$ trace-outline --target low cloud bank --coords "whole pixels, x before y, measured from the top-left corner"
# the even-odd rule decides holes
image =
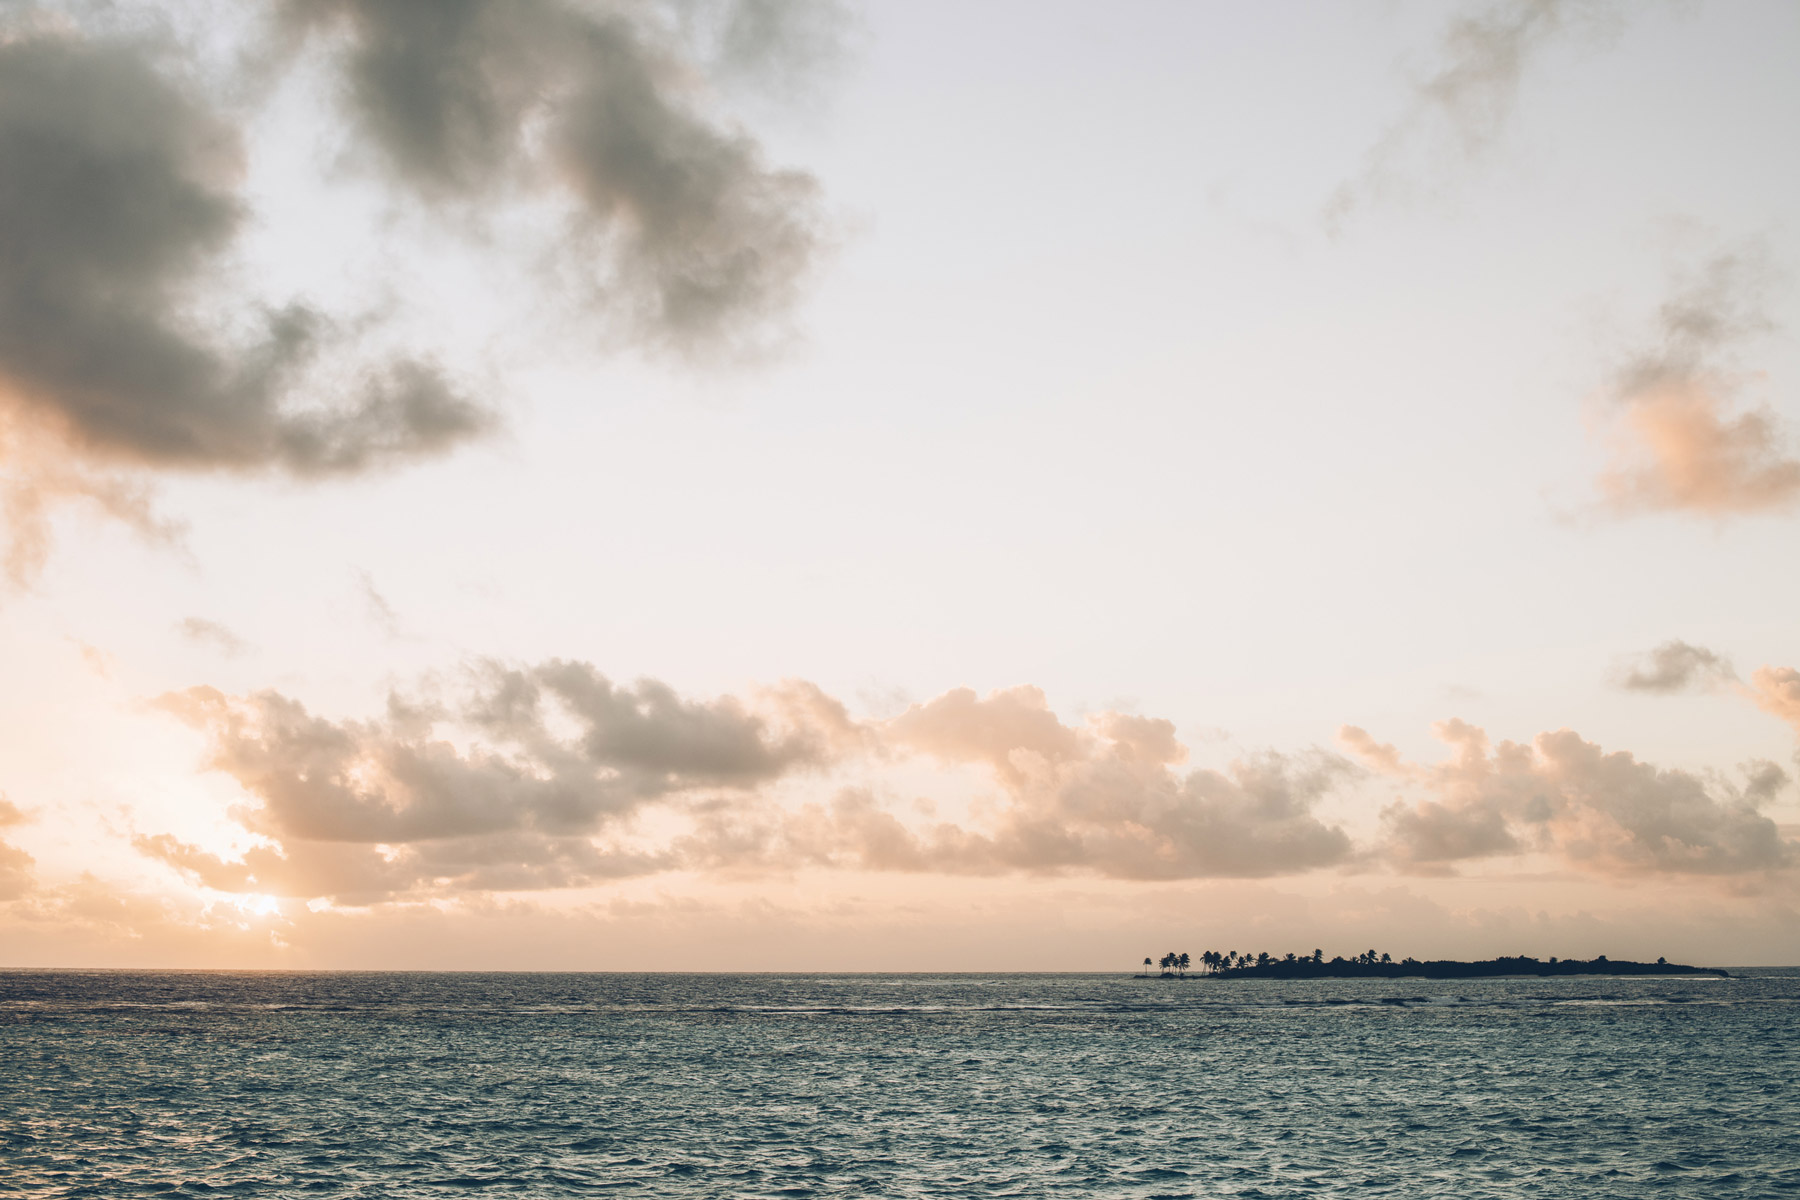
[[[1545,855],[1576,871],[1609,878],[1662,876],[1764,879],[1792,870],[1800,850],[1763,811],[1790,783],[1774,763],[1748,763],[1736,783],[1656,766],[1561,730],[1492,745],[1484,731],[1454,719],[1436,726],[1452,757],[1423,766],[1353,725],[1340,730],[1340,744],[1365,766],[1327,750],[1246,753],[1223,767],[1192,769],[1169,720],[1107,711],[1066,724],[1037,689],[953,690],[884,721],[860,721],[815,685],[793,681],[738,697],[688,698],[654,679],[619,685],[585,662],[552,660],[530,665],[478,664],[452,699],[393,698],[379,719],[331,720],[274,691],[233,698],[206,687],[162,698],[161,705],[207,735],[207,765],[234,778],[247,798],[232,814],[253,845],[231,857],[159,833],[139,836],[138,849],[213,889],[365,902],[440,894],[576,887],[665,871],[734,877],[810,869],[976,876],[1067,875],[1129,880],[1284,877],[1317,870],[1446,874],[1473,862]],[[1371,772],[1397,790],[1362,845],[1324,807],[1355,803]],[[1770,705],[1800,700],[1800,680],[1764,671]],[[916,793],[923,768],[936,795]],[[947,796],[960,815],[938,816]]]

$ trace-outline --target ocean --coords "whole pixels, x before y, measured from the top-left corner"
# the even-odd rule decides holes
[[[822,1197],[1720,1197],[1800,1194],[1800,973],[1763,972],[1739,978],[1167,982],[1106,975],[675,975],[0,971],[0,1196],[463,1197],[467,1196]]]

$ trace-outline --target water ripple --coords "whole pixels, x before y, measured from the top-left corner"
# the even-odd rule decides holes
[[[0,972],[0,1198],[252,1195],[260,1197],[699,1196],[1544,1197],[1763,1196],[1800,1193],[1800,978],[1457,981],[1452,991],[1405,980],[1171,984],[1089,976],[673,976]]]

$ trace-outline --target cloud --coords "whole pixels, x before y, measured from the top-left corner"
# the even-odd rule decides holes
[[[35,861],[29,853],[0,840],[0,902],[15,900],[24,896],[32,890],[35,882],[33,871]],[[29,817],[0,794],[0,828],[25,823]]]
[[[1611,458],[1598,479],[1604,501],[1617,514],[1678,510],[1718,517],[1790,509],[1800,498],[1800,465],[1779,417],[1767,408],[1746,408],[1736,401],[1743,380],[1723,359],[1733,345],[1773,327],[1762,304],[1769,273],[1763,249],[1754,246],[1717,257],[1661,306],[1652,338],[1619,369],[1604,426],[1611,442]]]
[[[730,697],[691,702],[655,680],[617,686],[585,663],[554,660],[523,669],[484,664],[454,706],[414,705],[396,696],[382,720],[334,721],[312,715],[299,702],[271,691],[234,699],[205,686],[162,697],[160,705],[208,734],[208,766],[237,780],[251,800],[232,815],[264,844],[232,862],[164,835],[140,837],[137,848],[216,888],[368,899],[412,891],[560,887],[674,866],[667,854],[624,846],[627,819],[651,803],[722,791],[748,791],[829,760],[845,719],[805,687],[770,690],[759,712]],[[465,747],[449,740],[451,727],[475,735]]]
[[[812,869],[953,876],[1082,876],[1123,881],[1286,877],[1331,867],[1448,874],[1467,861],[1542,855],[1600,879],[1683,876],[1762,880],[1800,864],[1800,847],[1763,813],[1791,782],[1774,763],[1749,762],[1735,785],[1606,751],[1567,729],[1494,745],[1483,730],[1453,718],[1433,730],[1454,751],[1447,762],[1417,765],[1355,725],[1341,728],[1339,742],[1400,788],[1380,814],[1380,840],[1360,848],[1318,809],[1365,773],[1346,759],[1324,751],[1248,753],[1220,768],[1189,769],[1172,721],[1109,711],[1067,725],[1038,688],[954,689],[881,722],[860,722],[815,685],[797,680],[735,696],[691,700],[655,679],[621,686],[585,662],[554,659],[527,665],[476,663],[452,699],[390,698],[386,714],[371,720],[328,720],[275,691],[234,698],[202,686],[159,702],[208,736],[208,766],[237,780],[247,799],[231,812],[252,843],[234,857],[155,832],[137,837],[137,849],[213,889],[357,902],[484,891],[582,887],[662,871],[728,878]],[[906,796],[921,767],[935,764],[963,816],[940,819],[937,801]],[[1756,678],[1774,706],[1784,687],[1800,698],[1800,675],[1763,670]]]
[[[1748,691],[1754,702],[1764,711],[1786,722],[1800,735],[1800,672],[1790,667],[1764,666],[1753,673]]]
[[[1396,747],[1391,744],[1377,742],[1372,735],[1360,727],[1346,724],[1339,727],[1337,738],[1340,745],[1355,755],[1370,769],[1383,774],[1403,774],[1406,770],[1401,754]]]
[[[788,90],[800,86],[843,58],[855,20],[847,6],[834,0],[676,0],[669,6],[679,29],[718,76]]]
[[[233,271],[241,235],[258,221],[245,186],[258,98],[273,92],[261,76],[230,107],[216,100],[235,85],[162,28],[155,4],[134,21],[75,4],[11,8],[0,21],[0,456],[0,504],[7,526],[4,569],[15,585],[30,581],[46,559],[52,508],[80,501],[162,543],[178,530],[152,510],[149,478],[162,471],[274,472],[312,481],[365,473],[440,455],[491,432],[499,421],[427,353],[375,352],[370,331],[390,321],[261,296]],[[699,358],[753,352],[779,333],[825,241],[816,180],[769,164],[752,135],[720,116],[710,77],[773,75],[830,54],[841,9],[823,0],[710,0],[606,6],[563,0],[268,0],[276,47],[237,45],[238,59],[272,80],[315,57],[340,79],[354,147],[403,193],[471,219],[527,206],[561,211],[543,294],[572,295],[600,342]],[[454,226],[465,245],[492,248],[472,219]],[[205,33],[237,37],[257,22]]]
[[[188,617],[176,623],[175,629],[185,638],[198,645],[208,645],[229,657],[239,657],[250,649],[250,644],[219,622],[199,617]]]
[[[480,663],[455,701],[425,703],[394,697],[380,720],[332,721],[273,691],[235,698],[205,687],[163,697],[160,704],[208,735],[208,766],[235,778],[249,799],[232,814],[258,844],[233,859],[161,834],[139,836],[137,848],[208,886],[228,890],[367,899],[447,891],[574,886],[669,869],[752,872],[809,867],[986,875],[1087,873],[1123,879],[1271,876],[1338,864],[1351,856],[1349,836],[1313,815],[1316,804],[1355,769],[1335,755],[1258,753],[1217,770],[1178,771],[1186,756],[1168,720],[1100,713],[1078,728],[1061,723],[1035,687],[978,695],[960,688],[875,726],[854,721],[838,701],[803,680],[756,690],[748,699],[689,700],[657,680],[618,685],[584,662],[551,660],[527,666]],[[978,797],[968,824],[902,818],[883,803],[885,771],[896,761],[917,757],[983,770],[1002,791],[995,803]],[[829,802],[806,801],[802,776],[839,779]]]
[[[334,336],[329,318],[298,305],[264,312],[250,323],[260,327],[243,346],[227,346],[195,316],[195,304],[247,216],[236,189],[243,166],[238,134],[143,43],[31,32],[0,42],[0,223],[8,252],[0,258],[0,403],[43,424],[80,452],[133,465],[181,468],[281,468],[303,477],[353,472],[394,460],[436,453],[486,428],[486,418],[425,361],[400,361],[366,373],[341,392],[304,406],[294,403],[304,370]]]
[[[0,502],[6,521],[5,573],[16,586],[28,582],[42,565],[49,547],[49,510],[79,500],[157,542],[172,542],[179,528],[152,511],[150,487],[133,472],[168,470],[278,471],[300,478],[336,477],[439,454],[486,431],[493,422],[424,357],[364,361],[344,323],[303,305],[268,306],[239,295],[225,268],[249,213],[240,192],[245,159],[238,128],[207,102],[173,45],[125,36],[83,37],[68,21],[55,28],[29,22],[0,32],[0,407]]]
[[[388,638],[396,638],[400,636],[402,626],[398,615],[389,602],[375,586],[372,578],[367,571],[357,570],[356,575],[359,592],[363,601],[365,611],[371,622]]]
[[[958,870],[978,861],[993,869],[1036,871],[1087,870],[1122,878],[1250,877],[1297,872],[1343,862],[1352,849],[1346,832],[1317,820],[1311,810],[1354,769],[1344,760],[1322,752],[1290,757],[1268,752],[1240,760],[1221,770],[1177,771],[1188,755],[1167,720],[1114,713],[1096,714],[1083,729],[1064,725],[1051,713],[1040,690],[1027,687],[994,692],[984,699],[962,688],[908,709],[883,727],[884,742],[951,762],[982,764],[991,769],[1007,793],[990,832],[977,842],[940,828],[926,861],[942,859]]]
[[[0,570],[9,586],[17,591],[29,585],[47,562],[51,545],[51,515],[62,506],[79,505],[127,527],[148,543],[168,548],[180,547],[184,531],[182,525],[156,512],[152,488],[144,482],[72,457],[66,440],[9,407],[4,391],[0,389]]]
[[[1448,763],[1414,769],[1428,799],[1397,801],[1383,811],[1387,855],[1405,869],[1442,872],[1462,861],[1535,852],[1549,854],[1580,870],[1615,876],[1655,874],[1748,875],[1791,867],[1800,857],[1800,845],[1784,837],[1774,822],[1759,812],[1788,785],[1782,769],[1765,761],[1746,764],[1744,784],[1735,787],[1643,762],[1627,752],[1607,752],[1568,729],[1539,734],[1530,745],[1504,741],[1492,747],[1484,731],[1457,720],[1440,723],[1434,732],[1456,752]]]
[[[1336,231],[1359,207],[1400,190],[1403,160],[1423,148],[1435,149],[1440,156],[1465,163],[1481,157],[1499,139],[1512,115],[1525,74],[1555,45],[1568,38],[1603,40],[1618,33],[1627,9],[1614,0],[1501,0],[1452,16],[1439,39],[1434,66],[1414,84],[1408,104],[1370,150],[1362,173],[1340,185],[1325,206],[1327,228]]]
[[[1686,691],[1714,689],[1735,679],[1736,675],[1728,660],[1708,649],[1678,640],[1670,640],[1642,655],[1634,662],[1615,672],[1616,681],[1623,689],[1659,694],[1673,694]]]
[[[624,320],[641,344],[697,354],[753,339],[791,305],[822,244],[817,182],[804,172],[771,168],[749,134],[709,115],[700,69],[652,4],[610,8],[546,0],[460,0],[456,3],[395,3],[384,0],[289,0],[286,26],[300,37],[321,36],[339,53],[345,103],[396,181],[433,203],[466,206],[529,193],[560,196],[573,206],[559,262],[575,271],[574,284]],[[746,63],[797,45],[801,28],[785,14],[806,6],[739,2],[715,26],[726,59]]]

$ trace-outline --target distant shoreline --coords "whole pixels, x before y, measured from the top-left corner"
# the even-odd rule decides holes
[[[1133,976],[1141,979],[1164,980],[1276,979],[1287,980],[1361,978],[1389,979],[1412,978],[1440,979],[1653,976],[1673,977],[1703,975],[1732,979],[1730,972],[1722,968],[1702,967],[1664,962],[1647,963],[1601,957],[1593,960],[1538,960],[1527,956],[1477,961],[1435,960],[1372,961],[1335,959],[1327,962],[1312,958],[1245,960],[1241,964],[1211,965],[1190,973],[1176,969]]]

